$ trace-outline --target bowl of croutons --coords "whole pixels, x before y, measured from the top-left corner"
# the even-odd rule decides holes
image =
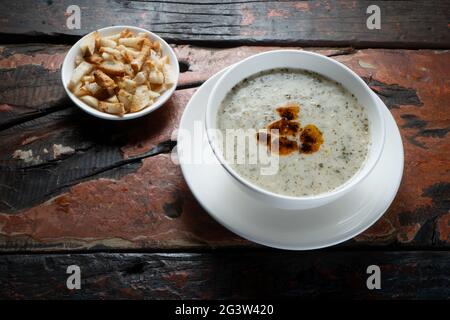
[[[159,108],[170,98],[176,88],[179,75],[179,67],[177,58],[173,50],[165,41],[155,34],[144,29],[130,26],[113,26],[94,31],[81,38],[67,53],[62,66],[62,82],[67,93],[77,106],[90,114],[100,118],[111,120],[127,120],[143,116]]]

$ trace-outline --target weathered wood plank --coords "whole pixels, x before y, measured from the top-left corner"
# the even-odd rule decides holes
[[[71,104],[68,108],[0,131],[0,212],[0,249],[6,251],[99,248],[171,248],[231,246],[250,246],[248,242],[231,234],[210,219],[194,200],[185,183],[178,168],[170,160],[169,155],[160,155],[128,163],[126,159],[150,151],[151,155],[168,152],[172,145],[159,143],[169,140],[173,131],[177,126],[185,105],[196,88],[178,90],[167,105],[149,116],[139,120],[119,124],[102,121],[82,113]],[[450,120],[447,109],[450,99],[448,81],[450,52],[444,51],[418,50],[379,50],[321,49],[317,51],[331,56],[349,66],[365,79],[389,106],[401,130],[406,151],[404,179],[396,200],[384,217],[373,227],[346,245],[355,246],[373,244],[403,246],[409,245],[446,247],[450,244],[449,181]],[[209,49],[178,45],[175,50],[186,68],[181,76],[180,87],[188,87],[198,85],[220,69],[252,54],[274,48],[270,47],[244,47],[228,49]],[[0,60],[0,65],[13,65],[18,60],[35,62],[42,49],[36,49],[34,53],[21,48],[21,53],[13,46],[6,46],[2,53],[10,52]],[[12,157],[17,150],[32,151],[34,155],[27,161]],[[71,148],[64,154],[58,154],[58,145]],[[26,106],[32,101],[30,96],[22,101]],[[35,74],[35,81],[39,82],[39,74]]]
[[[121,148],[123,144],[137,139],[138,144],[142,144],[141,139],[132,136],[142,136],[140,127],[150,128],[151,134],[146,136],[146,144],[133,153],[135,154],[149,150],[161,142],[170,139],[171,132],[178,123],[182,110],[193,90],[178,90],[173,99],[179,110],[170,103],[153,115],[144,119],[122,123],[110,123],[87,116],[74,107],[66,97],[59,80],[59,70],[65,51],[61,51],[61,46],[30,45],[26,46],[2,46],[0,62],[0,70],[4,71],[2,78],[3,90],[0,94],[0,100],[4,107],[2,111],[5,116],[1,118],[4,128],[34,117],[38,117],[1,133],[3,142],[1,156],[1,180],[3,198],[0,205],[1,211],[11,211],[20,210],[27,206],[34,205],[64,191],[67,187],[83,180],[102,177],[116,178],[138,167],[139,163],[124,163]],[[34,153],[28,158],[17,161],[13,154],[24,151]],[[44,117],[39,116],[55,110],[52,101],[57,101],[63,110]],[[20,68],[30,71],[37,68],[40,72],[16,72]],[[181,86],[190,86],[189,79],[180,81]],[[20,74],[12,79],[6,75],[7,72]],[[58,148],[68,148],[64,154],[58,154]],[[28,84],[21,83],[22,78],[27,78]],[[43,84],[36,87],[30,84]],[[46,82],[50,78],[55,81]]]
[[[64,108],[68,104],[69,100],[61,84],[60,69],[63,59],[68,49],[68,46],[32,44],[27,45],[1,46],[0,51],[0,100],[0,128],[17,123],[21,120],[31,119],[47,112]]]
[[[66,45],[31,44],[24,45],[6,45],[0,46],[0,101],[0,130],[18,123],[41,116],[54,111],[61,110],[73,105],[67,97],[61,83],[60,69],[65,55],[71,46]],[[219,50],[217,56],[210,50],[193,49],[189,46],[174,46],[179,57],[181,74],[178,88],[186,88],[198,86],[210,76],[221,69],[241,58],[270,49],[276,49],[276,47],[245,47],[236,57],[236,50]],[[334,55],[345,54],[353,49],[311,49],[327,55]],[[205,65],[201,68],[201,58],[206,58],[208,62],[215,65]],[[230,55],[235,57],[230,59]]]
[[[194,89],[177,90],[165,107],[158,110],[150,117],[123,122],[109,122],[89,116],[71,104],[68,104],[69,108],[28,121],[0,132],[0,186],[2,195],[0,199],[0,211],[11,212],[35,205],[65,191],[68,187],[87,179],[97,179],[102,177],[117,178],[134,171],[141,165],[141,158],[165,152],[170,152],[174,144],[162,143],[169,140],[171,132],[178,124],[184,106]],[[142,128],[151,128],[145,135],[147,141],[140,139]]]
[[[448,48],[450,44],[450,35],[448,28],[449,1],[385,1],[376,3],[381,8],[381,30],[369,30],[366,25],[367,7],[374,3],[369,1],[347,1],[343,0],[325,1],[150,1],[77,1],[77,5],[81,8],[81,28],[69,30],[66,24],[67,17],[66,10],[74,1],[27,1],[0,2],[1,34],[24,36],[39,36],[46,39],[61,36],[79,36],[99,28],[112,25],[135,25],[154,31],[172,42],[189,43],[241,44],[245,43],[314,46],[320,45],[337,46],[412,48]],[[10,36],[9,41],[21,40]]]
[[[248,253],[239,252],[142,254],[83,254],[61,255],[6,255],[0,257],[0,298],[5,299],[211,299],[285,298],[372,299],[450,299],[450,252],[384,252],[360,251],[348,252],[336,251],[328,252],[286,253],[269,251]],[[81,270],[81,290],[68,290],[66,286],[67,275],[66,270],[69,265],[78,265]],[[381,271],[381,290],[368,290],[366,283],[369,276],[366,272],[368,265],[378,265]]]

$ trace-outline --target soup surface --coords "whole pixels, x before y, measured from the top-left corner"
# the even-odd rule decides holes
[[[254,149],[246,147],[244,152],[246,161],[237,163],[237,154],[231,159],[226,159],[239,175],[262,188],[280,194],[294,196],[309,196],[331,191],[346,182],[360,169],[368,154],[370,140],[368,120],[364,109],[353,95],[341,85],[320,75],[300,69],[275,69],[259,73],[243,80],[230,91],[222,102],[217,119],[217,126],[226,137],[227,129],[243,129],[246,133],[250,132],[247,137],[260,148],[266,148],[267,156],[272,160],[277,157],[277,169],[275,173],[263,174],[261,169],[269,165],[260,161],[251,163],[250,158],[256,154]],[[238,139],[229,140],[225,139],[226,143],[236,144]],[[275,142],[279,142],[278,152],[272,147]],[[272,128],[280,129],[274,134],[269,133]],[[251,134],[255,130],[260,134]],[[236,145],[232,146],[236,152]]]

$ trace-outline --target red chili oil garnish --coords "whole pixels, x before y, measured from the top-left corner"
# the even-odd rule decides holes
[[[278,146],[278,154],[281,155],[286,155],[290,154],[299,150],[299,147],[297,141],[286,138],[288,137],[281,136],[276,138],[272,141],[272,150],[276,150],[276,146]]]
[[[308,125],[304,127],[301,134],[300,135],[301,146],[300,147],[300,152],[303,153],[310,154],[319,150],[322,143],[324,142],[322,133],[316,126],[312,124],[308,124]]]
[[[278,130],[278,134],[281,136],[296,136],[300,131],[301,130],[299,122],[290,120],[280,119],[268,125],[267,129],[272,132],[272,130]]]
[[[284,105],[277,108],[276,110],[282,119],[289,120],[293,120],[298,119],[299,109],[300,111],[300,105],[297,103],[293,102],[289,102]]]
[[[324,142],[322,133],[314,124],[309,124],[302,129],[299,120],[295,121],[298,117],[300,106],[298,103],[290,102],[276,109],[281,118],[271,123],[267,126],[267,132],[258,132],[256,135],[257,141],[266,144],[269,150],[273,152],[278,148],[278,155],[287,155],[298,150],[301,153],[310,154],[318,151],[322,143]],[[279,146],[277,148],[273,146]]]

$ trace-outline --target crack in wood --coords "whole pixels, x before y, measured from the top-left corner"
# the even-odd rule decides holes
[[[146,152],[133,157],[127,158],[116,162],[98,170],[93,171],[91,174],[81,177],[80,181],[95,177],[102,173],[115,169],[119,168],[126,165],[142,161],[146,158],[166,153],[170,153],[176,145],[176,141],[171,140],[167,140],[158,144]],[[72,183],[65,187],[75,184]],[[74,183],[78,183],[78,181]]]
[[[38,119],[38,118],[43,117],[56,112],[61,111],[70,107],[72,107],[68,104],[59,104],[54,106],[45,108],[46,109],[39,109],[24,115],[2,123],[0,125],[0,132],[4,130],[6,130],[16,126],[19,126],[27,122]]]
[[[433,245],[437,243],[441,243],[437,230],[436,231],[437,226],[436,221],[441,215],[450,212],[450,183],[446,182],[440,182],[426,188],[423,192],[422,196],[431,198],[432,202],[431,206],[423,206],[418,208],[413,212],[401,212],[399,215],[399,220],[402,225],[410,225],[419,224],[420,228],[411,243],[411,244],[424,243],[429,243]]]
[[[204,5],[221,5],[228,4],[226,5],[235,4],[247,4],[256,3],[273,2],[273,0],[262,0],[234,1],[218,1],[214,2],[206,1],[183,1],[161,0],[151,1],[154,3],[168,4],[168,3],[172,4],[191,5],[201,6]],[[147,2],[147,0],[133,0],[133,2]],[[293,0],[278,0],[278,2],[288,2]]]
[[[5,166],[0,166],[0,194],[2,194],[0,201],[0,212],[13,213],[49,199],[65,191],[70,187],[81,182],[107,176],[113,178],[117,178],[135,171],[140,166],[140,162],[146,158],[166,153],[170,153],[176,144],[176,141],[168,140],[160,143],[146,152],[133,157],[124,159],[117,150],[111,155],[113,162],[106,164],[99,168],[87,168],[86,170],[74,171],[68,175],[64,173],[84,158],[82,154],[77,153],[68,157],[54,161],[51,160],[44,163],[21,168],[23,167],[14,168]],[[90,147],[83,152],[87,154],[87,159],[91,158],[87,151],[96,154],[98,148]],[[10,187],[13,182],[15,186],[12,190]],[[39,188],[40,183],[44,184]],[[16,191],[20,188],[20,192]]]
[[[422,102],[419,98],[415,89],[411,88],[406,88],[401,86],[397,84],[387,84],[374,79],[371,77],[363,77],[363,79],[368,85],[383,101],[389,109],[398,108],[403,105],[411,105],[419,107],[423,106]]]
[[[404,114],[400,117],[406,121],[406,123],[400,127],[404,128],[408,128],[419,129],[416,133],[407,136],[408,141],[412,144],[416,146],[425,149],[429,148],[423,143],[417,140],[418,137],[427,137],[442,138],[446,136],[450,130],[450,126],[442,128],[426,128],[428,122],[419,118],[412,114]]]
[[[355,48],[351,47],[347,48],[340,49],[337,51],[333,53],[327,54],[327,57],[336,57],[340,56],[351,55],[356,53],[359,51]]]

